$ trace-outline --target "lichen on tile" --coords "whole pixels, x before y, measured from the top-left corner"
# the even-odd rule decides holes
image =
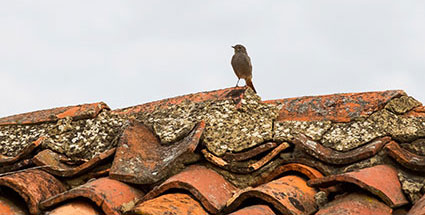
[[[325,133],[330,129],[331,125],[331,121],[281,121],[279,122],[275,122],[274,141],[280,142],[285,141],[293,141],[295,137],[299,134],[303,134],[316,141],[320,140]]]
[[[398,174],[399,182],[400,180],[402,190],[409,200],[409,201],[413,203],[420,199],[423,196],[424,192],[424,188],[425,180],[421,177],[417,177],[410,174],[406,174],[406,173],[400,171]]]
[[[396,98],[392,99],[389,103],[388,101],[387,105],[384,107],[388,110],[396,114],[403,114],[413,109],[414,108],[422,105],[421,103],[412,97],[410,96],[401,96],[400,98]]]

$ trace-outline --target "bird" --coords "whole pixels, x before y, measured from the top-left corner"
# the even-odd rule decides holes
[[[252,80],[252,66],[250,57],[249,57],[246,49],[243,45],[239,44],[232,46],[233,50],[234,48],[234,54],[231,60],[231,64],[235,73],[238,78],[236,85],[237,88],[239,83],[240,79],[244,79],[246,83],[246,85],[250,87],[255,93],[257,93],[253,85]]]

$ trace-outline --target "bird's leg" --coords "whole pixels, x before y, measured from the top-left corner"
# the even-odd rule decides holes
[[[240,80],[240,78],[238,78],[238,80],[236,84],[236,87],[238,87],[238,84]]]

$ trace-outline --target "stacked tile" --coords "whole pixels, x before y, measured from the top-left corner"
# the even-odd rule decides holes
[[[0,119],[0,213],[7,214],[141,214],[376,214],[424,214],[424,187],[425,139],[425,107],[419,102],[400,91],[340,94],[263,101],[249,88],[229,88],[215,91],[186,95],[112,111],[103,103],[98,103],[65,107],[17,115]]]

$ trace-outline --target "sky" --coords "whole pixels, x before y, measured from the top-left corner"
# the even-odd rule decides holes
[[[0,117],[26,112],[56,107],[103,101],[113,109],[121,108],[185,94],[214,90],[235,86],[237,79],[229,62],[233,54],[232,44],[245,44],[253,64],[253,82],[261,98],[265,100],[312,95],[402,89],[420,101],[425,103],[425,0],[343,0],[285,0],[267,1],[241,0],[191,1],[187,0],[171,1],[141,1],[77,0],[69,1],[47,0],[40,1],[20,0],[12,1],[0,0]]]

